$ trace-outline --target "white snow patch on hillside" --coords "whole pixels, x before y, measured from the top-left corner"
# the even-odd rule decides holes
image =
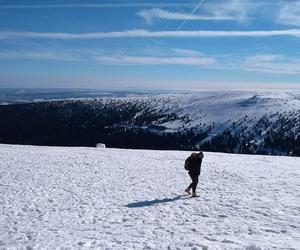
[[[191,152],[79,148],[40,147],[0,145],[0,249],[7,249],[151,249],[300,249],[300,158],[219,154],[215,153],[205,153],[198,190],[200,198],[191,199],[182,192],[190,182],[182,163]]]
[[[192,94],[180,95],[173,95],[168,103],[171,107],[168,109],[181,116],[188,115],[191,119],[190,125],[182,122],[181,126],[183,125],[190,127],[197,126],[201,122],[202,124],[211,125],[212,123],[225,125],[229,121],[237,121],[246,116],[255,123],[256,122],[267,114],[278,112],[282,113],[292,111],[299,111],[300,107],[300,92],[296,91],[293,93],[286,91],[279,92],[275,91],[224,91],[217,92],[201,92]],[[167,123],[163,125],[169,128],[176,128],[181,127],[177,124]],[[177,105],[172,104],[172,102],[177,102]],[[161,109],[164,110],[165,106]]]

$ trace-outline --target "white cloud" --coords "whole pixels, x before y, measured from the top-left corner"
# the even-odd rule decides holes
[[[296,26],[300,26],[300,1],[295,1],[293,2],[289,2],[284,5],[279,12],[278,19],[277,17],[277,22],[288,25]]]
[[[194,15],[190,16],[190,13],[176,12],[174,12],[163,10],[159,8],[154,8],[156,9],[147,9],[141,10],[136,13],[139,16],[143,18],[149,23],[150,23],[155,19],[177,20],[184,20],[188,19],[193,21],[198,20],[207,21],[211,20],[215,21],[228,20],[235,20],[237,19],[233,16],[224,16],[220,15],[216,16],[202,15]]]
[[[206,57],[158,57],[140,56],[136,56],[122,55],[120,56],[103,56],[95,57],[96,60],[100,62],[105,64],[128,65],[210,65],[216,62],[214,58]]]
[[[243,63],[242,64],[244,69],[252,71],[269,73],[284,74],[290,75],[291,74],[300,74],[300,60],[295,58],[292,58],[281,55],[256,55],[254,56],[246,57]]]
[[[261,54],[244,57],[237,57],[234,55],[228,55],[224,56],[220,55],[214,55],[210,56],[204,55],[199,52],[192,50],[181,49],[175,48],[177,49],[170,49],[170,53],[172,51],[176,54],[162,57],[156,56],[134,56],[126,54],[124,55],[120,54],[116,55],[102,56],[94,57],[97,61],[103,64],[116,65],[187,65],[204,66],[207,68],[215,69],[249,71],[274,74],[289,75],[300,74],[300,61],[299,59],[276,54]]]
[[[198,14],[190,15],[190,12],[177,12],[165,10],[159,8],[149,9],[144,9],[135,13],[150,23],[155,19],[176,20],[187,20],[217,21],[242,21],[246,19],[251,11],[257,9],[257,4],[250,4],[248,0],[227,0],[225,1],[220,1],[217,3],[208,1],[203,3],[198,11],[197,9]],[[201,11],[201,14],[198,13]]]
[[[215,17],[222,16],[230,16],[234,18],[236,20],[242,21],[247,18],[250,13],[252,10],[256,10],[258,5],[248,0],[230,0],[228,1],[223,1],[222,4],[214,3],[210,5],[207,5],[207,11],[213,16],[217,16]]]
[[[273,54],[261,54],[259,55],[250,56],[246,57],[246,61],[249,63],[266,62],[271,62],[277,60],[275,59],[279,59],[283,57],[281,55]]]
[[[198,51],[186,49],[174,48],[172,49],[170,49],[178,55],[192,57],[198,57],[203,55],[204,54]]]
[[[21,48],[16,48],[13,50],[0,50],[0,60],[41,60],[64,61],[70,61],[79,62],[94,61],[93,57],[98,54],[102,54],[105,52],[101,49],[95,48],[91,49],[73,48],[51,47],[44,47],[30,43],[30,45],[25,46],[21,46]]]
[[[260,54],[243,57],[234,55],[206,55],[199,51],[186,49],[176,48],[164,49],[156,48],[148,48],[140,50],[122,50],[110,54],[106,51],[94,49],[61,50],[48,48],[46,49],[30,50],[0,51],[0,60],[41,60],[64,61],[71,61],[91,63],[98,63],[108,65],[173,65],[200,66],[216,70],[220,69],[224,70],[247,71],[286,75],[291,75],[300,74],[300,58],[286,56],[278,54]]]
[[[54,8],[129,8],[148,7],[191,7],[195,5],[196,4],[190,3],[105,3],[102,4],[100,3],[97,4],[46,4],[42,4],[14,5],[2,5],[1,4],[0,9],[33,9]]]
[[[142,65],[161,65],[165,64],[174,65],[208,65],[214,63],[215,59],[211,57],[208,57],[197,51],[177,48],[171,49],[164,49],[155,47],[153,48],[149,47],[144,49],[134,50],[121,50],[117,51],[113,54],[109,54],[109,52],[97,49],[55,49],[51,48],[26,50],[13,50],[0,51],[0,60],[47,60],[62,61],[95,62],[100,62],[104,64],[131,65],[141,64]]]
[[[299,60],[297,61],[281,61],[283,62],[277,61],[270,62],[264,61],[251,62],[247,61],[245,63],[246,70],[247,70],[259,72],[272,73],[286,75],[300,74],[300,62]]]
[[[300,74],[300,61],[291,63],[284,62],[286,63],[282,63],[276,62],[278,63],[272,63],[262,62],[255,64],[250,64],[245,66],[247,66],[247,70],[259,72],[272,73],[288,75],[296,74]]]
[[[137,30],[131,30],[112,32],[81,33],[49,33],[27,32],[0,32],[0,39],[59,39],[63,40],[94,39],[122,38],[181,38],[196,37],[200,38],[207,37],[261,37],[284,36],[291,36],[300,37],[300,29],[289,29],[285,30],[268,30],[264,31],[260,30],[248,31],[213,31],[209,30],[191,31],[159,31]]]
[[[245,56],[247,57],[232,55],[217,55],[205,56],[209,58],[213,58],[214,62],[205,66],[208,68],[217,70],[220,69],[225,70],[244,71],[248,71],[266,73],[270,74],[291,75],[300,75],[300,59],[293,57],[286,56],[278,54],[257,54],[255,55]]]
[[[19,60],[17,59],[24,60],[46,60],[65,61],[80,61],[80,59],[78,56],[63,52],[51,51],[4,51],[0,52],[0,60]]]

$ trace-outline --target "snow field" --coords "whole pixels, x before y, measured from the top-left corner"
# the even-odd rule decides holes
[[[202,166],[202,171],[198,187],[199,198],[189,198],[183,191],[191,181],[183,167],[184,160],[192,152],[80,148],[67,148],[0,145],[0,249],[194,249],[300,249],[300,158],[220,154],[216,153],[206,153]]]

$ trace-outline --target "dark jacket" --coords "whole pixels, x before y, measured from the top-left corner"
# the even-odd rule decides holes
[[[189,170],[188,172],[191,176],[200,175],[201,169],[202,158],[198,156],[189,156],[186,160],[187,164],[189,164]]]

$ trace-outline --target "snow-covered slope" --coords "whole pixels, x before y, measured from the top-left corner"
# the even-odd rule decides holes
[[[190,94],[167,94],[155,96],[145,96],[128,98],[124,99],[120,98],[119,101],[121,100],[139,105],[143,104],[148,111],[156,112],[160,114],[173,113],[177,115],[179,119],[173,121],[169,121],[165,119],[156,121],[157,124],[163,125],[168,128],[176,130],[186,128],[202,128],[212,126],[212,132],[220,132],[227,128],[231,127],[233,123],[239,123],[238,126],[247,125],[251,127],[264,117],[269,118],[273,118],[273,121],[277,119],[282,115],[288,118],[299,117],[300,113],[300,91],[266,91],[260,90],[258,91],[213,91],[197,92]],[[300,124],[300,120],[298,119],[298,125]]]
[[[300,158],[220,154],[214,153],[205,153],[199,187],[200,198],[191,199],[182,192],[190,181],[183,167],[184,159],[191,153],[182,151],[147,151],[87,148],[65,148],[0,145],[0,249],[7,249],[192,249],[300,249],[300,197],[299,193],[300,183]]]

